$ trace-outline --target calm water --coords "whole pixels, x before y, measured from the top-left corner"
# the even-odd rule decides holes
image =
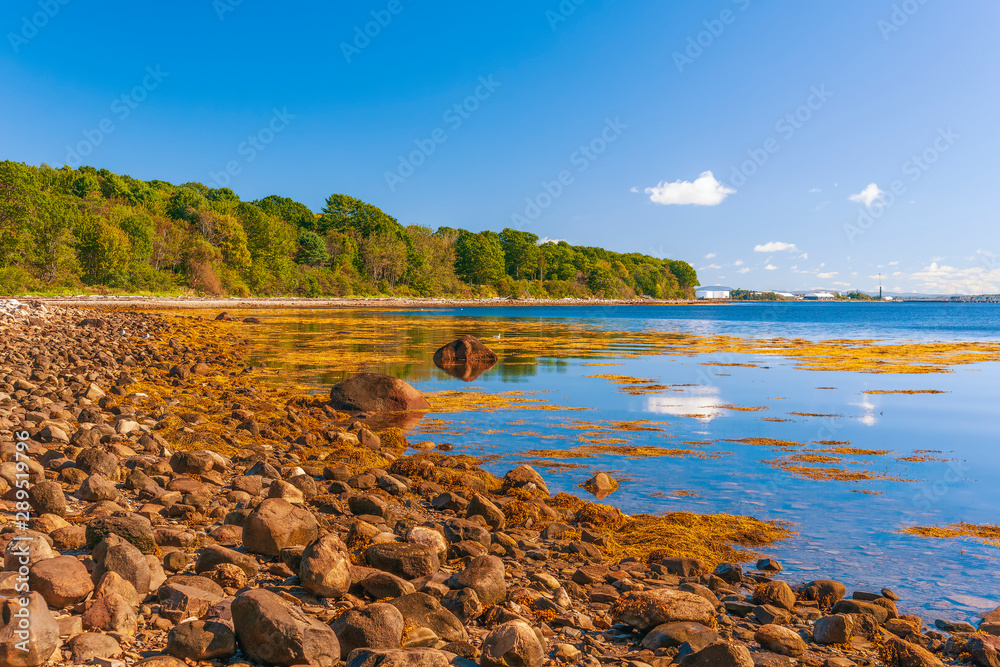
[[[586,493],[576,487],[596,470],[606,470],[626,483],[604,501],[628,512],[694,511],[739,513],[792,522],[799,535],[766,551],[783,562],[789,582],[829,577],[861,590],[891,587],[904,597],[900,607],[928,618],[969,619],[1000,604],[1000,579],[994,576],[1000,549],[967,540],[932,540],[896,534],[898,527],[956,522],[999,523],[1000,431],[996,417],[1000,388],[1000,365],[993,363],[953,367],[953,373],[912,375],[802,370],[778,355],[663,355],[654,342],[637,343],[624,335],[598,359],[557,345],[580,332],[655,332],[665,340],[678,334],[721,334],[754,338],[875,339],[885,342],[1000,340],[1000,306],[992,304],[799,303],[689,306],[454,308],[388,311],[261,311],[259,358],[324,392],[346,373],[330,370],[330,340],[364,330],[350,345],[353,350],[392,358],[366,367],[404,377],[426,393],[469,386],[435,368],[431,360],[435,348],[466,332],[481,338],[501,355],[503,361],[471,383],[487,394],[516,390],[546,392],[535,395],[551,404],[588,410],[480,411],[427,415],[453,424],[450,433],[411,434],[411,439],[454,443],[462,452],[506,455],[490,467],[501,476],[531,449],[565,449],[582,444],[581,431],[564,428],[573,419],[589,422],[651,420],[660,423],[658,432],[618,434],[631,444],[694,449],[704,455],[631,459],[613,454],[568,460],[586,469],[542,469],[553,490]],[[806,443],[821,440],[849,441],[850,447],[891,452],[880,456],[849,457],[850,467],[905,481],[825,481],[799,478],[770,464],[791,452],[727,441],[760,436]],[[645,395],[622,395],[611,381],[585,376],[605,373],[654,378],[664,385],[687,385]],[[944,390],[934,395],[869,395],[864,390]],[[709,362],[756,363],[757,367],[705,366]],[[764,412],[733,411],[725,405],[766,407]],[[828,415],[809,418],[792,412]],[[904,456],[935,459],[903,461]],[[621,363],[602,368],[593,363]]]

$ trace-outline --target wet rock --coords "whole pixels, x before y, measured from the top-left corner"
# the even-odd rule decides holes
[[[816,620],[813,629],[813,639],[820,644],[846,644],[851,640],[854,623],[854,616],[843,614],[829,615]]]
[[[304,613],[297,607],[287,604],[277,595],[268,591],[258,589],[244,592],[238,595],[232,604],[232,616],[236,634],[243,651],[252,659],[265,665],[284,666],[307,664],[323,667],[331,667],[339,661],[341,653],[338,639],[332,629]]]
[[[889,613],[884,607],[871,602],[844,599],[836,603],[832,609],[832,614],[862,614],[870,616],[875,619],[876,623],[882,624],[887,620]]]
[[[400,649],[404,626],[404,616],[394,605],[382,603],[374,603],[360,609],[350,609],[331,624],[331,628],[337,636],[341,649],[341,658],[346,659],[351,652],[358,648],[387,649]]]
[[[831,580],[815,580],[804,585],[799,591],[801,599],[819,602],[821,606],[832,606],[842,599],[846,594],[846,586],[839,582]]]
[[[653,590],[628,592],[619,598],[614,607],[615,616],[618,621],[632,626],[643,632],[663,624],[683,621],[694,622],[710,626],[714,617],[714,606],[702,597],[695,594],[664,588]]]
[[[521,488],[532,490],[536,489],[542,492],[545,496],[549,496],[550,492],[541,475],[529,465],[522,465],[510,471],[505,475],[501,489],[501,493],[505,493],[512,489]]]
[[[296,545],[303,546],[316,539],[318,532],[318,525],[312,514],[306,510],[295,506],[283,499],[265,499],[247,518],[243,526],[243,543],[248,553],[277,556],[283,548]]]
[[[615,491],[618,487],[618,483],[607,474],[602,472],[598,472],[584,483],[583,488],[593,495],[598,499],[603,499]]]
[[[94,584],[87,569],[77,558],[70,556],[60,556],[40,561],[31,568],[28,581],[30,590],[40,593],[50,607],[61,609],[74,605],[81,601],[94,590]]]
[[[794,593],[787,583],[780,581],[773,581],[759,584],[754,588],[753,595],[753,602],[759,605],[771,605],[791,611],[795,609],[796,598]]]
[[[973,663],[979,667],[1000,667],[1000,638],[990,635],[977,634],[970,637],[965,644],[962,651],[970,655]]]
[[[356,374],[333,387],[330,396],[330,404],[334,409],[347,411],[382,412],[421,410],[430,410],[430,405],[419,391],[407,383],[397,378],[381,374],[364,372]]]
[[[435,365],[454,377],[470,382],[474,380],[497,363],[497,355],[473,336],[467,335],[438,349],[433,358]]]
[[[228,625],[213,621],[195,620],[181,623],[170,630],[167,640],[166,651],[177,658],[196,661],[203,661],[230,657],[236,654],[237,648],[236,635]]]
[[[480,663],[481,667],[507,667],[512,664],[522,667],[541,667],[545,658],[545,644],[529,624],[521,620],[513,620],[498,626],[489,632],[483,641]]]

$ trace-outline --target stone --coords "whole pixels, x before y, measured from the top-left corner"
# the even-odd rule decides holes
[[[86,567],[74,556],[59,556],[37,562],[31,568],[28,580],[29,589],[40,593],[50,607],[63,609],[79,603],[94,590],[94,584]]]
[[[259,663],[281,667],[306,664],[322,667],[331,667],[340,661],[341,653],[337,636],[331,628],[304,613],[301,609],[284,601],[278,595],[265,590],[255,589],[238,594],[232,604],[232,618],[239,644],[248,656]]]
[[[544,643],[532,627],[524,620],[512,620],[493,628],[486,636],[483,641],[480,663],[481,667],[507,667],[511,665],[522,667],[541,667],[545,659],[546,651]]]
[[[697,576],[706,571],[705,565],[698,559],[686,557],[670,557],[661,559],[658,563],[668,572],[666,573],[682,577],[692,577]]]
[[[115,593],[107,595],[96,599],[84,613],[82,617],[84,630],[96,630],[119,633],[125,635],[134,635],[138,627],[138,617],[132,606],[125,598]]]
[[[445,582],[447,586],[453,589],[472,588],[483,605],[491,605],[499,603],[505,598],[507,590],[504,564],[500,558],[490,555],[484,555],[472,559],[463,570],[454,574]]]
[[[970,655],[974,664],[980,667],[1000,667],[1000,638],[992,635],[975,634],[968,639],[963,647],[962,651]]]
[[[782,581],[772,581],[759,584],[754,588],[753,595],[753,600],[755,604],[762,605],[768,604],[791,611],[795,609],[796,598],[794,593],[788,584]]]
[[[116,534],[110,534],[95,548],[92,556],[96,566],[92,575],[93,581],[99,581],[105,572],[114,572],[133,585],[139,596],[145,596],[149,589],[152,574],[148,563],[139,549]]]
[[[156,553],[158,549],[150,521],[141,515],[127,512],[116,512],[110,515],[96,518],[88,522],[86,530],[86,536],[87,546],[93,548],[109,535],[113,534],[117,535],[131,543],[143,553],[148,554]]]
[[[822,606],[832,606],[845,597],[846,593],[846,586],[839,582],[831,580],[815,580],[804,585],[798,592],[803,600],[817,601]]]
[[[506,522],[503,512],[493,503],[486,497],[481,494],[475,494],[471,500],[466,511],[466,517],[479,516],[483,517],[490,528],[495,531],[501,531],[505,528]]]
[[[257,576],[259,568],[256,560],[253,556],[217,545],[209,545],[202,549],[195,564],[195,573],[209,572],[221,564],[232,564],[241,568],[249,579]]]
[[[433,356],[434,363],[439,367],[468,364],[495,364],[498,359],[496,353],[483,344],[476,337],[469,335],[465,335],[460,338],[439,348]]]
[[[836,615],[825,616],[815,621],[813,628],[813,639],[820,644],[846,644],[851,640],[854,624],[854,616],[843,614],[834,614]]]
[[[100,474],[107,479],[112,480],[116,478],[118,469],[119,461],[115,455],[95,447],[83,449],[78,455],[75,460],[75,466],[89,475],[96,474]]]
[[[351,585],[351,566],[349,555],[343,551],[343,544],[336,533],[329,533],[308,545],[303,552],[298,570],[302,587],[320,597],[339,599],[347,593]]]
[[[160,616],[175,622],[190,618],[202,618],[213,605],[221,600],[222,596],[215,592],[180,583],[166,583],[157,589],[157,594],[160,604]]]
[[[72,638],[67,644],[71,652],[73,662],[79,664],[87,664],[96,659],[106,659],[115,658],[121,655],[122,651],[120,644],[111,636],[99,633],[83,633]]]
[[[283,499],[273,498],[263,500],[247,518],[243,526],[243,542],[246,552],[270,556],[277,556],[283,548],[294,546],[305,546],[317,538],[319,529],[316,520],[309,511],[295,506]]]
[[[505,493],[512,489],[518,488],[535,489],[539,490],[546,496],[550,495],[549,490],[541,475],[533,468],[525,464],[518,467],[510,471],[505,475],[501,489],[501,493]]]
[[[630,591],[621,596],[616,602],[613,609],[616,620],[634,627],[643,632],[663,624],[683,621],[694,622],[710,626],[714,617],[714,606],[704,598],[695,594],[665,588],[652,590]]]
[[[131,606],[136,607],[140,604],[141,600],[133,585],[114,572],[105,572],[100,578],[94,591],[94,597],[100,597],[114,593],[119,595],[128,602]]]
[[[395,412],[430,409],[430,405],[419,391],[400,379],[377,373],[363,372],[354,375],[333,387],[330,396],[330,406],[338,410],[364,412]]]
[[[27,640],[18,634],[18,623],[9,622],[0,629],[0,665],[15,667],[36,667],[46,662],[59,645],[60,639],[59,625],[49,610],[43,597],[38,592],[30,592],[21,597],[0,599],[0,618],[13,619],[18,611],[25,610],[31,620],[30,633]],[[27,598],[27,605],[22,607],[20,601]]]
[[[797,657],[806,652],[807,646],[804,640],[795,631],[783,626],[770,624],[762,626],[756,632],[754,638],[762,647],[772,652],[791,657]]]
[[[420,545],[398,542],[391,542],[372,545],[365,550],[365,559],[371,567],[388,572],[405,579],[410,580],[437,572],[440,567],[440,561],[437,553],[433,548]]]
[[[89,502],[96,502],[104,500],[113,501],[118,500],[118,492],[114,484],[110,482],[99,473],[95,473],[86,478],[80,486],[77,492],[78,497],[83,500]]]
[[[884,644],[886,654],[893,656],[894,664],[900,667],[943,667],[944,663],[928,650],[920,646],[895,637],[889,637]]]
[[[603,472],[598,472],[585,482],[582,487],[598,499],[603,499],[615,491],[618,487],[618,483],[607,474]]]
[[[458,590],[452,590],[445,594],[441,599],[441,603],[443,607],[455,615],[462,623],[467,624],[482,615],[485,609],[476,592],[473,588],[463,588]]]
[[[46,481],[33,485],[29,490],[29,500],[37,515],[52,514],[61,517],[65,516],[67,503],[64,491],[60,483],[53,481]]]
[[[195,620],[181,623],[170,630],[167,638],[166,651],[177,658],[196,661],[203,661],[228,658],[236,654],[237,646],[235,631],[226,624],[214,621]]]
[[[442,606],[438,600],[425,593],[415,592],[388,602],[402,613],[406,626],[427,628],[446,641],[463,641],[468,638],[463,624],[457,617]]]
[[[341,659],[346,659],[353,650],[359,648],[386,649],[400,649],[404,626],[404,616],[394,605],[382,603],[374,603],[359,609],[349,609],[330,625],[340,642]]]
[[[456,667],[464,667],[451,662],[446,654],[441,651],[427,648],[397,649],[377,649],[359,648],[351,652],[348,657],[346,667],[448,667],[452,665]]]
[[[652,629],[642,641],[642,647],[654,651],[661,648],[677,647],[687,642],[695,652],[719,640],[719,634],[708,626],[693,622],[673,622],[660,625]]]
[[[723,641],[712,644],[694,653],[685,656],[680,662],[681,667],[754,667],[754,661],[748,649],[744,645],[737,643],[731,643]]]
[[[409,593],[415,592],[415,586],[408,581],[387,572],[375,572],[366,577],[359,584],[368,596],[374,599],[396,598]]]
[[[887,619],[889,614],[888,610],[881,606],[871,602],[844,599],[836,603],[831,610],[833,614],[862,614],[870,616],[875,619],[876,623],[883,624]]]
[[[41,535],[30,532],[23,532],[18,534],[6,544],[4,556],[4,571],[15,571],[26,565],[31,567],[43,560],[50,559],[55,556],[47,541]]]

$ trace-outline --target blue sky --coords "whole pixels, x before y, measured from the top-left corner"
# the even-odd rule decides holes
[[[852,0],[768,3],[758,0],[615,3],[599,0],[474,3],[382,0],[316,8],[319,3],[240,0],[180,0],[169,5],[73,0],[7,0],[0,9],[0,156],[33,164],[89,164],[141,178],[228,185],[246,199],[281,193],[318,210],[329,193],[344,192],[376,204],[405,223],[497,230],[514,225],[547,238],[684,259],[698,268],[701,283],[760,289],[877,289],[879,272],[890,291],[1000,292],[1000,233],[997,225],[1000,136],[997,127],[1000,5],[986,0]]]

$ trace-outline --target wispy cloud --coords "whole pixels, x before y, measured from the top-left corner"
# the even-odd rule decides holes
[[[769,264],[764,267],[764,269],[770,271],[777,270],[778,268],[777,266],[770,264]]]
[[[712,252],[714,253],[709,253],[704,256],[704,257],[706,260],[710,260],[716,257],[716,253]]]
[[[645,188],[645,193],[650,195],[650,200],[654,203],[664,205],[682,205],[715,206],[722,203],[727,197],[737,191],[723,185],[716,179],[711,171],[705,171],[696,179],[692,182],[679,180],[671,183],[663,182],[654,187]]]
[[[871,183],[859,193],[849,196],[849,200],[856,203],[861,203],[870,208],[872,204],[884,194],[884,191],[879,188],[875,182]]]
[[[769,253],[785,251],[798,251],[796,244],[773,241],[764,244],[760,244],[754,247],[755,252]]]
[[[838,275],[838,272],[826,272],[822,273],[818,273],[816,278],[825,279],[829,279],[834,277]]]
[[[911,278],[921,284],[921,289],[927,292],[973,294],[996,293],[1000,291],[1000,267],[990,266],[976,266],[964,269],[942,264],[933,261],[930,265],[919,271],[912,274]]]
[[[717,270],[722,268],[722,267],[716,264],[711,264],[706,266],[698,268],[698,271],[709,270]]]
[[[741,274],[745,274],[751,271],[752,270],[748,267],[743,267],[738,270],[737,273]]]
[[[742,266],[744,263],[744,261],[742,260],[737,260],[732,264],[735,266]]]
[[[819,193],[823,191],[819,188],[813,187],[815,188],[812,188],[807,192],[812,193]]]

